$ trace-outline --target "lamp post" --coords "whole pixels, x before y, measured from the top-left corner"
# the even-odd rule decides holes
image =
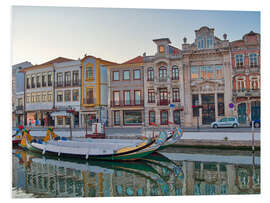
[[[199,130],[200,129],[199,124],[199,109],[202,108],[202,105],[199,105],[199,101],[197,101],[199,100],[195,101],[195,105],[192,105],[192,108],[195,109],[196,109],[197,123],[197,130]]]

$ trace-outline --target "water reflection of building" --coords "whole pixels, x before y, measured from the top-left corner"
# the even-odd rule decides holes
[[[25,189],[27,193],[32,193],[39,197],[99,197],[122,196],[165,196],[172,195],[176,196],[183,195],[208,195],[231,194],[255,194],[260,193],[260,169],[251,165],[238,165],[219,163],[215,163],[183,161],[176,161],[176,165],[181,166],[182,164],[183,173],[178,173],[174,169],[172,162],[159,164],[150,163],[144,164],[139,167],[117,166],[113,164],[99,167],[105,171],[95,170],[95,166],[90,170],[86,168],[87,163],[78,164],[75,168],[73,162],[67,162],[65,167],[61,164],[58,165],[48,164],[48,162],[37,161],[25,158],[23,162],[23,170],[18,170],[20,166],[18,161],[14,161],[14,168],[18,168],[13,173],[13,185]],[[25,177],[20,179],[25,181],[24,185],[19,186],[19,177]],[[151,166],[151,170],[146,168]]]
[[[186,177],[185,181],[185,195],[208,195],[231,194],[255,194],[260,193],[260,170],[257,166],[255,169],[252,165],[237,165],[217,163],[195,162],[184,162],[184,165],[183,169]]]

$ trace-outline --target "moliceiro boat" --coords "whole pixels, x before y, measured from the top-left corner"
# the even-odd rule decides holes
[[[33,139],[28,130],[23,133],[23,138],[21,142],[21,147],[31,151],[40,153],[43,155],[52,155],[60,157],[77,157],[88,160],[89,159],[116,160],[134,160],[139,159],[159,149],[165,142],[167,138],[167,134],[163,131],[160,132],[159,136],[147,139],[137,144],[130,144],[125,142],[121,143],[121,141],[117,142],[97,142],[93,141],[91,142],[87,141],[69,140],[61,138],[54,133],[52,128],[49,128],[46,135],[43,140],[37,140]]]

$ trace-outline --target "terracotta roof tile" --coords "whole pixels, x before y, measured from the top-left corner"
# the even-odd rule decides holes
[[[127,61],[121,64],[132,64],[139,63],[143,63],[143,57],[142,56],[138,56],[134,58]]]
[[[71,61],[75,61],[72,59],[70,59],[62,57],[57,57],[59,58],[56,58],[47,62],[46,62],[42,64],[38,64],[41,65],[49,65],[55,63],[59,63]]]

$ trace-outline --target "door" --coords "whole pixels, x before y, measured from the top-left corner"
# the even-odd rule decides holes
[[[204,94],[206,95],[201,95],[202,99],[202,124],[210,124],[215,121],[215,107],[214,98],[214,94]]]
[[[251,118],[253,121],[256,120],[260,120],[260,101],[254,101],[252,102],[251,103]]]
[[[238,119],[239,123],[244,124],[246,123],[246,103],[242,103],[238,105]]]

